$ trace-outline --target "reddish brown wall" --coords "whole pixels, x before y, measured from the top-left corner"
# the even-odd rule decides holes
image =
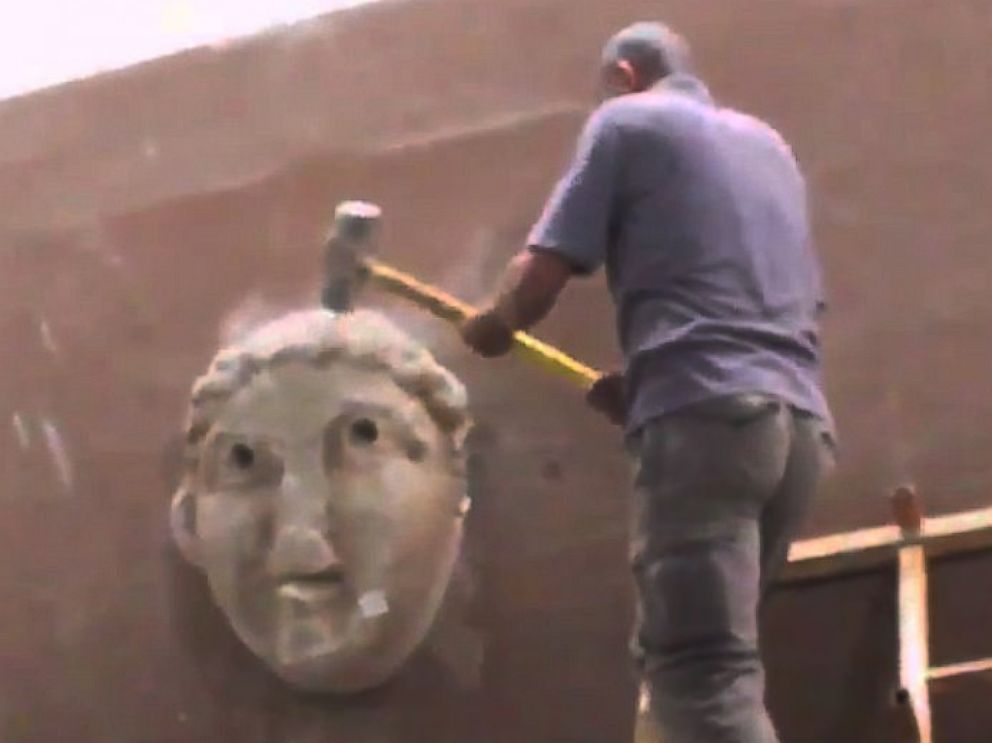
[[[628,739],[634,687],[624,655],[629,596],[624,560],[626,464],[614,434],[583,410],[575,391],[515,360],[486,365],[469,358],[452,342],[448,329],[388,302],[393,316],[419,332],[469,382],[478,419],[468,570],[476,584],[470,615],[459,620],[482,634],[486,658],[480,684],[465,688],[424,660],[391,689],[345,707],[294,696],[267,677],[235,644],[210,608],[199,579],[176,565],[167,548],[165,509],[175,468],[175,440],[188,386],[218,344],[222,327],[258,297],[278,308],[314,300],[320,238],[335,201],[354,195],[378,200],[386,209],[385,257],[474,300],[524,234],[569,148],[587,101],[598,44],[616,25],[659,10],[650,2],[589,3],[462,0],[426,1],[377,7],[311,24],[305,32],[260,38],[221,52],[200,51],[0,105],[0,340],[10,359],[0,387],[6,420],[19,413],[31,437],[23,447],[12,424],[0,430],[0,734],[13,743],[263,741],[623,741]],[[985,3],[754,1],[680,2],[664,11],[695,40],[702,65],[717,95],[768,117],[793,140],[811,178],[834,309],[827,327],[830,388],[844,436],[843,468],[808,528],[817,533],[886,520],[883,493],[903,477],[915,479],[936,511],[984,504],[992,482],[988,460],[992,395],[983,373],[992,358],[987,336],[992,307],[987,297],[990,150],[982,140],[992,101]],[[772,606],[769,618],[772,699],[790,741],[885,740],[884,702],[892,679],[891,581],[879,575],[790,590]],[[599,366],[614,360],[608,306],[599,282],[577,285],[542,333]],[[938,660],[957,660],[977,642],[958,628],[964,607],[938,623]],[[964,692],[941,697],[942,709],[967,709],[975,726],[959,722],[941,743],[976,740],[981,711]],[[57,432],[72,470],[62,481],[41,427],[47,418]],[[948,586],[988,575],[979,562],[948,570]]]

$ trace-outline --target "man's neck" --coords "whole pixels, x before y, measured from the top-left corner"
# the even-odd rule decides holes
[[[712,104],[714,101],[706,85],[697,77],[687,72],[680,72],[671,74],[662,78],[652,86],[650,90],[664,93],[669,92],[687,95],[703,102]]]

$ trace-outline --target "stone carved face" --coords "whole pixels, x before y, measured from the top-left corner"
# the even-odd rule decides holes
[[[184,556],[204,571],[215,599],[240,639],[285,681],[305,689],[346,693],[376,686],[395,673],[426,636],[445,593],[459,549],[467,504],[462,443],[468,427],[463,386],[424,350],[377,315],[368,312],[342,315],[317,310],[283,317],[219,356],[194,389],[184,481],[173,499],[172,530]]]

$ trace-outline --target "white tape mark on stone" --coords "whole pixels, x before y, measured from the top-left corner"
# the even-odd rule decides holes
[[[55,466],[59,481],[66,490],[71,490],[74,480],[72,463],[68,455],[64,440],[58,428],[49,419],[44,419],[41,426],[44,437]]]
[[[58,348],[50,326],[47,320],[42,319],[39,326],[39,330],[44,347],[54,356],[58,356]]]
[[[364,593],[359,599],[359,606],[363,616],[367,618],[373,618],[384,615],[389,611],[388,603],[382,590],[375,590]]]
[[[29,449],[31,442],[30,433],[23,417],[19,412],[15,411],[12,417],[12,424],[19,444],[23,450]]]

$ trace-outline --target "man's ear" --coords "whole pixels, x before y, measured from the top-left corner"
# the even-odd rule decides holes
[[[616,61],[616,66],[620,73],[624,81],[625,86],[629,92],[635,92],[640,90],[640,77],[630,61],[623,59]]]
[[[201,567],[199,541],[196,531],[196,503],[195,494],[183,484],[179,488],[173,496],[170,509],[170,522],[172,538],[180,553],[187,562],[197,567]]]

